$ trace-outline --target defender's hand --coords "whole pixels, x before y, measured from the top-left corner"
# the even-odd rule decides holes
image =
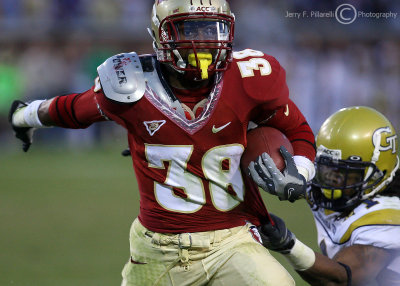
[[[269,222],[258,227],[259,232],[264,246],[269,249],[275,251],[285,254],[290,252],[293,247],[295,243],[295,235],[289,230],[287,228],[283,220],[277,216],[270,213],[270,216],[274,223],[273,226],[269,220]]]
[[[299,174],[292,156],[284,146],[280,146],[280,151],[285,161],[286,167],[283,173],[279,171],[271,157],[266,153],[264,153],[256,159],[256,161],[251,162],[248,169],[251,176],[258,186],[270,193],[278,196],[280,200],[289,200],[291,203],[305,196],[307,186],[305,178],[300,174]]]
[[[15,136],[23,142],[22,148],[24,152],[28,151],[32,142],[33,135],[35,128],[27,127],[18,127],[13,124],[13,116],[15,112],[22,108],[26,107],[27,105],[26,103],[18,100],[14,100],[12,104],[9,113],[8,120],[12,127],[14,131]]]

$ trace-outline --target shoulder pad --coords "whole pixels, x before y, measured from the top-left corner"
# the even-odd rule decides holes
[[[399,199],[396,197],[382,197],[380,198],[375,198],[371,200],[366,200],[361,203],[355,210],[353,214],[345,221],[344,225],[348,227],[343,228],[346,230],[342,236],[341,235],[340,243],[347,242],[350,238],[354,230],[355,230],[361,227],[374,226],[382,226],[384,225],[400,227],[400,214]]]
[[[115,55],[109,58],[97,68],[98,73],[103,91],[106,97],[117,102],[128,103],[132,103],[138,101],[144,95],[145,89],[145,80],[141,62],[138,56],[134,51],[130,53],[123,53]]]
[[[275,58],[262,52],[249,49],[233,53],[233,67],[232,72],[236,73],[236,77],[240,78],[240,82],[247,95],[255,100],[264,102],[274,100],[281,97],[286,98],[288,97],[288,88],[287,88],[285,71]]]

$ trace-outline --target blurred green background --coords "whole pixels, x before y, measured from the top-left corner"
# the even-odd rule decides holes
[[[120,151],[127,145],[121,131],[112,124],[100,124],[83,131],[54,129],[37,132],[32,150],[23,155],[19,143],[13,136],[7,120],[8,109],[13,99],[28,101],[48,98],[67,93],[82,92],[90,88],[96,75],[96,66],[115,53],[134,51],[140,54],[153,52],[150,37],[145,29],[149,26],[152,1],[146,0],[40,0],[0,0],[0,267],[0,285],[58,285],[119,285],[122,266],[129,257],[128,233],[130,225],[138,212],[138,194],[131,159],[120,157]],[[287,13],[322,12],[335,11],[340,3],[336,1],[301,1],[229,0],[236,17],[235,38],[235,50],[250,48],[263,51],[276,57],[286,70],[291,99],[298,105],[315,133],[326,118],[340,108],[355,105],[365,105],[373,107],[385,114],[399,131],[400,125],[400,18],[357,18],[352,24],[342,25],[335,18],[303,17],[298,19],[287,17]],[[316,232],[311,212],[305,202],[287,203],[263,193],[268,209],[284,218],[292,231],[304,242],[316,249]],[[399,1],[376,0],[372,1],[348,1],[360,12],[400,12]],[[283,261],[297,281],[297,285],[306,285],[294,271]]]
[[[120,273],[129,256],[128,234],[131,223],[138,213],[139,207],[139,199],[131,159],[122,157],[120,153],[125,144],[117,140],[113,146],[109,144],[93,148],[79,149],[75,152],[62,148],[33,145],[31,150],[26,153],[19,151],[19,142],[15,144],[15,149],[1,154],[0,159],[0,285],[14,285],[18,286],[35,285],[45,286],[120,285]],[[280,201],[274,197],[263,194],[269,210],[283,217],[289,226],[301,240],[316,249],[316,233],[311,213],[305,202],[288,203]],[[283,261],[299,285],[308,285]],[[278,260],[283,259],[277,254]]]

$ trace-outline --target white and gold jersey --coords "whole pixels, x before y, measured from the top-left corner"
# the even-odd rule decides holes
[[[355,244],[369,245],[397,252],[399,256],[390,263],[387,268],[400,274],[400,199],[397,197],[378,196],[364,201],[357,207],[346,217],[342,218],[338,218],[339,213],[320,208],[312,211],[313,213],[318,233],[318,241],[321,251],[326,255],[331,258],[342,249]]]

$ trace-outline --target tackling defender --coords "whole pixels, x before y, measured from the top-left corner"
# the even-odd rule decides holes
[[[400,286],[400,188],[399,159],[397,154],[398,142],[397,135],[391,123],[381,114],[372,108],[364,107],[351,107],[340,110],[328,118],[323,124],[317,136],[316,175],[308,192],[309,201],[316,223],[318,234],[318,242],[323,255],[314,252],[295,238],[280,218],[272,215],[275,225],[268,223],[259,228],[264,245],[270,249],[283,253],[302,277],[312,285],[365,285]],[[267,160],[266,165],[271,163]]]
[[[154,42],[155,55],[138,55],[133,52],[112,56],[98,68],[98,75],[92,88],[82,93],[59,96],[49,100],[26,103],[16,100],[11,108],[10,119],[17,137],[22,140],[24,152],[29,149],[34,128],[53,126],[68,128],[85,128],[93,123],[108,120],[115,121],[127,130],[128,140],[140,194],[140,212],[130,231],[130,258],[123,271],[123,285],[293,285],[294,281],[287,272],[257,240],[257,227],[268,214],[257,187],[240,169],[240,159],[246,144],[246,132],[250,121],[275,127],[285,133],[292,143],[295,155],[291,163],[296,172],[285,180],[295,188],[293,192],[279,191],[281,199],[294,200],[305,194],[305,185],[297,183],[313,178],[314,136],[304,117],[289,97],[284,70],[276,59],[259,51],[249,49],[233,52],[232,48],[235,19],[226,0],[157,0],[153,6],[150,32]]]

